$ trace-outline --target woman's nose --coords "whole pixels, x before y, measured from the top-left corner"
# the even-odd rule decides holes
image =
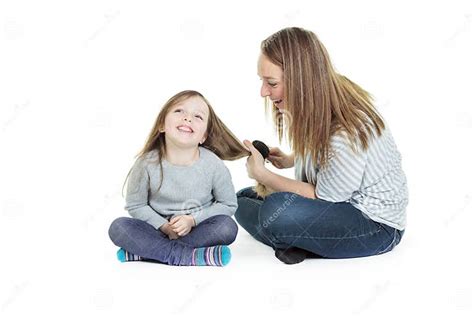
[[[261,95],[262,97],[266,97],[270,95],[269,89],[264,85],[266,84],[262,84],[261,89]]]

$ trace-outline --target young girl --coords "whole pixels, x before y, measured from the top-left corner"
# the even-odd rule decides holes
[[[278,259],[288,264],[299,263],[307,257],[340,258],[351,258],[377,255],[391,251],[400,241],[405,231],[408,194],[406,179],[401,163],[401,157],[389,128],[376,109],[369,93],[344,76],[336,72],[325,48],[314,33],[300,28],[286,28],[270,36],[262,42],[258,68],[258,73],[262,80],[261,93],[271,108],[280,141],[284,134],[289,141],[293,152],[288,156],[277,148],[271,148],[269,159],[276,168],[295,168],[295,179],[286,178],[266,168],[261,156],[252,154],[247,163],[248,175],[274,193],[263,198],[256,195],[252,188],[244,188],[238,192],[238,208],[234,216],[240,225],[259,241],[273,248]],[[243,141],[250,151],[256,154],[256,149],[247,141]]]
[[[117,253],[119,261],[156,261],[173,265],[198,265],[225,266],[232,256],[227,246],[235,240],[238,228],[232,217],[237,207],[237,201],[230,173],[221,159],[234,160],[250,154],[216,115],[209,103],[201,94],[195,91],[182,91],[171,98],[164,106],[158,116],[146,143],[129,173],[125,208],[133,218],[121,217],[114,220],[109,229],[109,235],[114,244],[120,248]]]

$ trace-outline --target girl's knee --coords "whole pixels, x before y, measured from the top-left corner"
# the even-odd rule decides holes
[[[238,227],[235,221],[230,216],[226,215],[217,215],[219,220],[219,225],[217,229],[216,230],[221,238],[223,243],[223,244],[228,245],[234,242],[236,238],[238,230]]]
[[[119,217],[112,222],[109,228],[108,232],[110,239],[114,242],[119,239],[122,234],[126,231],[126,228],[132,218],[123,217]]]

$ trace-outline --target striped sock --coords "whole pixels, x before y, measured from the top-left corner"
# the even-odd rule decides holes
[[[133,261],[144,261],[145,259],[137,255],[131,253],[122,248],[120,248],[117,252],[117,256],[118,260],[122,262]]]
[[[231,258],[230,248],[226,246],[218,246],[197,248],[193,249],[191,265],[198,266],[224,266],[228,264]]]

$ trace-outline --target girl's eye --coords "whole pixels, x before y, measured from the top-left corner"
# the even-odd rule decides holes
[[[179,109],[177,109],[173,112],[181,112],[183,110]]]
[[[275,83],[268,83],[270,86],[274,88],[274,86],[275,88],[277,84]]]
[[[203,120],[203,118],[199,115],[197,115],[195,116],[201,120]]]

